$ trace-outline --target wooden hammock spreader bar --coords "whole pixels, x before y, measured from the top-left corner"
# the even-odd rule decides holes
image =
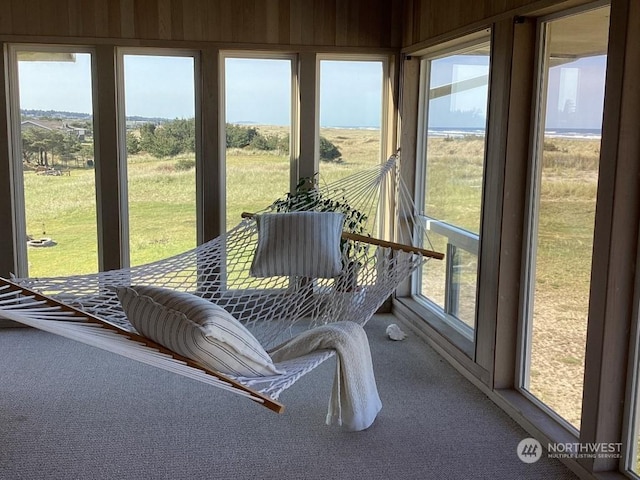
[[[425,249],[418,247],[379,239],[347,232],[342,232],[342,238],[369,244],[406,252],[411,253],[419,254],[426,257],[442,260],[445,257],[443,253]],[[247,212],[243,212],[241,215],[242,218],[253,218],[255,214]]]
[[[188,358],[184,357],[145,337],[126,330],[119,326],[76,308],[58,301],[52,298],[29,289],[4,278],[0,277],[0,285],[7,285],[10,290],[18,294],[27,294],[34,297],[35,300],[40,300],[52,305],[58,306],[63,311],[71,312],[82,317],[88,323],[99,324],[104,328],[123,336],[127,337],[133,341],[141,343],[148,347],[170,356],[179,361],[184,363],[193,368],[201,370],[207,374],[215,377],[250,395],[248,398],[261,404],[273,411],[277,413],[281,413],[285,410],[283,404],[221,373],[211,370]]]
[[[384,240],[347,232],[342,232],[342,238],[378,246],[385,248],[390,248],[394,250],[400,250],[405,252],[419,254],[423,256],[440,260],[444,259],[444,254],[439,252],[434,251],[399,243]]]

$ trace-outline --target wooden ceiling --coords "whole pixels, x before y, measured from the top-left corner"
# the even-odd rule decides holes
[[[606,54],[606,48],[608,41],[610,7],[606,6],[549,22],[550,34],[550,42],[549,46],[551,58],[560,59],[571,59]]]

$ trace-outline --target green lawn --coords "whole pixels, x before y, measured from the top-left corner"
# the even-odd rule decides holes
[[[33,238],[51,237],[57,244],[55,247],[43,248],[28,247],[29,272],[31,276],[57,275],[97,271],[97,245],[94,173],[92,169],[73,169],[70,175],[56,176],[38,175],[33,171],[25,171],[24,176],[25,199],[27,214],[27,234]]]
[[[45,248],[28,247],[29,276],[55,276],[94,272],[98,271],[94,170],[90,168],[72,168],[70,175],[54,176],[38,175],[33,171],[25,170],[25,199],[27,211],[27,234],[34,238],[50,237],[58,244],[53,247]],[[167,159],[156,159],[147,155],[133,155],[128,160],[128,180],[131,265],[138,265],[168,257],[195,247],[196,242],[195,185],[195,170],[176,167],[180,162],[189,159],[184,156]],[[228,227],[238,224],[242,211],[256,211],[264,208],[289,191],[289,156],[233,150],[227,154],[227,223]],[[379,132],[371,131],[326,129],[322,134],[330,137],[343,152],[343,163],[321,163],[320,170],[322,178],[329,182],[379,162]]]

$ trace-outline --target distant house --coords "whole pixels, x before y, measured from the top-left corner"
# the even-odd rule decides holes
[[[72,127],[65,123],[64,125],[63,123],[63,130],[70,135],[75,135],[81,143],[85,140],[86,132],[87,128],[77,127]]]
[[[30,120],[21,121],[21,127],[22,131],[34,128],[38,128],[48,130],[48,131],[59,130],[70,135],[74,135],[81,142],[85,140],[86,132],[87,128],[69,126],[68,124],[60,120],[52,120],[38,119],[38,121]]]
[[[21,130],[24,131],[30,129],[36,128],[43,129],[50,131],[54,130],[55,129],[51,127],[44,124],[45,123],[36,122],[32,120],[26,120],[21,122]]]

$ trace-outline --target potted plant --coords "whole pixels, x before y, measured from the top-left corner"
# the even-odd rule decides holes
[[[272,206],[276,212],[306,211],[329,212],[338,212],[344,214],[344,231],[357,234],[363,234],[367,219],[367,215],[350,205],[348,201],[344,196],[338,199],[329,198],[316,188],[316,174],[312,177],[303,177],[298,183],[294,192],[289,192],[282,198],[275,201]],[[351,292],[357,290],[357,280],[360,267],[357,256],[365,247],[361,245],[356,245],[352,240],[342,239],[340,245],[343,263],[343,273],[335,279],[336,290]]]

